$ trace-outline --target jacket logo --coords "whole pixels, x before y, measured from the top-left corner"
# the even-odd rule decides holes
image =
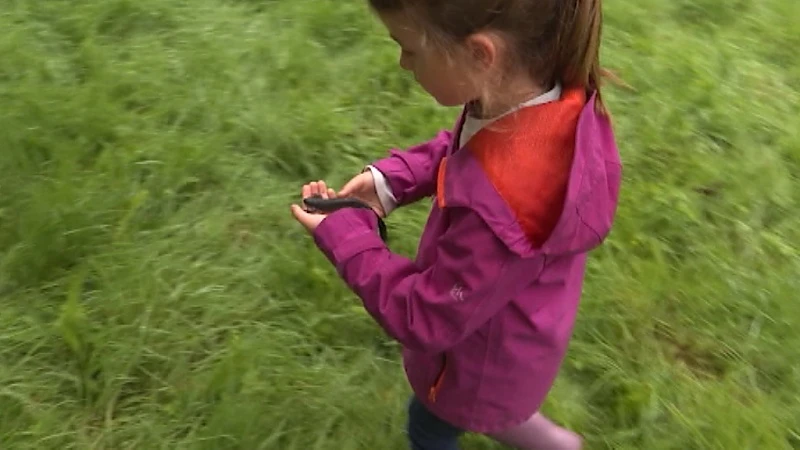
[[[455,300],[460,302],[464,300],[464,287],[457,283],[451,288],[450,292],[450,296]]]

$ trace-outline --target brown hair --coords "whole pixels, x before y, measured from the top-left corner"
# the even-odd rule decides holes
[[[599,66],[599,53],[602,25],[602,0],[369,0],[371,7],[379,13],[405,12],[422,22],[435,38],[446,41],[460,42],[476,32],[491,31],[500,33],[509,39],[513,46],[515,62],[527,65],[531,75],[535,80],[551,86],[558,80],[567,87],[581,87],[597,91],[598,112],[606,113],[600,97],[600,77],[611,75]]]

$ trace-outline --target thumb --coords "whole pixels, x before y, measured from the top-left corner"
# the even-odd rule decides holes
[[[297,204],[292,204],[291,207],[292,213],[296,220],[305,226],[308,218],[308,213],[304,210]]]
[[[363,185],[363,180],[360,176],[356,176],[346,183],[344,187],[339,191],[338,196],[345,197],[353,195],[356,191],[360,190],[362,183]]]

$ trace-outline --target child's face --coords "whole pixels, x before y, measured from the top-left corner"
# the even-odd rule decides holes
[[[440,104],[447,107],[463,105],[480,97],[474,74],[469,69],[469,64],[457,57],[447,57],[438,46],[430,42],[426,43],[423,32],[403,13],[379,13],[380,18],[388,30],[391,37],[397,42],[401,49],[401,54],[399,63],[402,68],[413,73],[417,82]]]

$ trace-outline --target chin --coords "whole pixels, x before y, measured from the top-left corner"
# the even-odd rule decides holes
[[[461,100],[463,99],[444,98],[433,96],[438,104],[444,107],[458,107],[462,106],[468,102]]]

